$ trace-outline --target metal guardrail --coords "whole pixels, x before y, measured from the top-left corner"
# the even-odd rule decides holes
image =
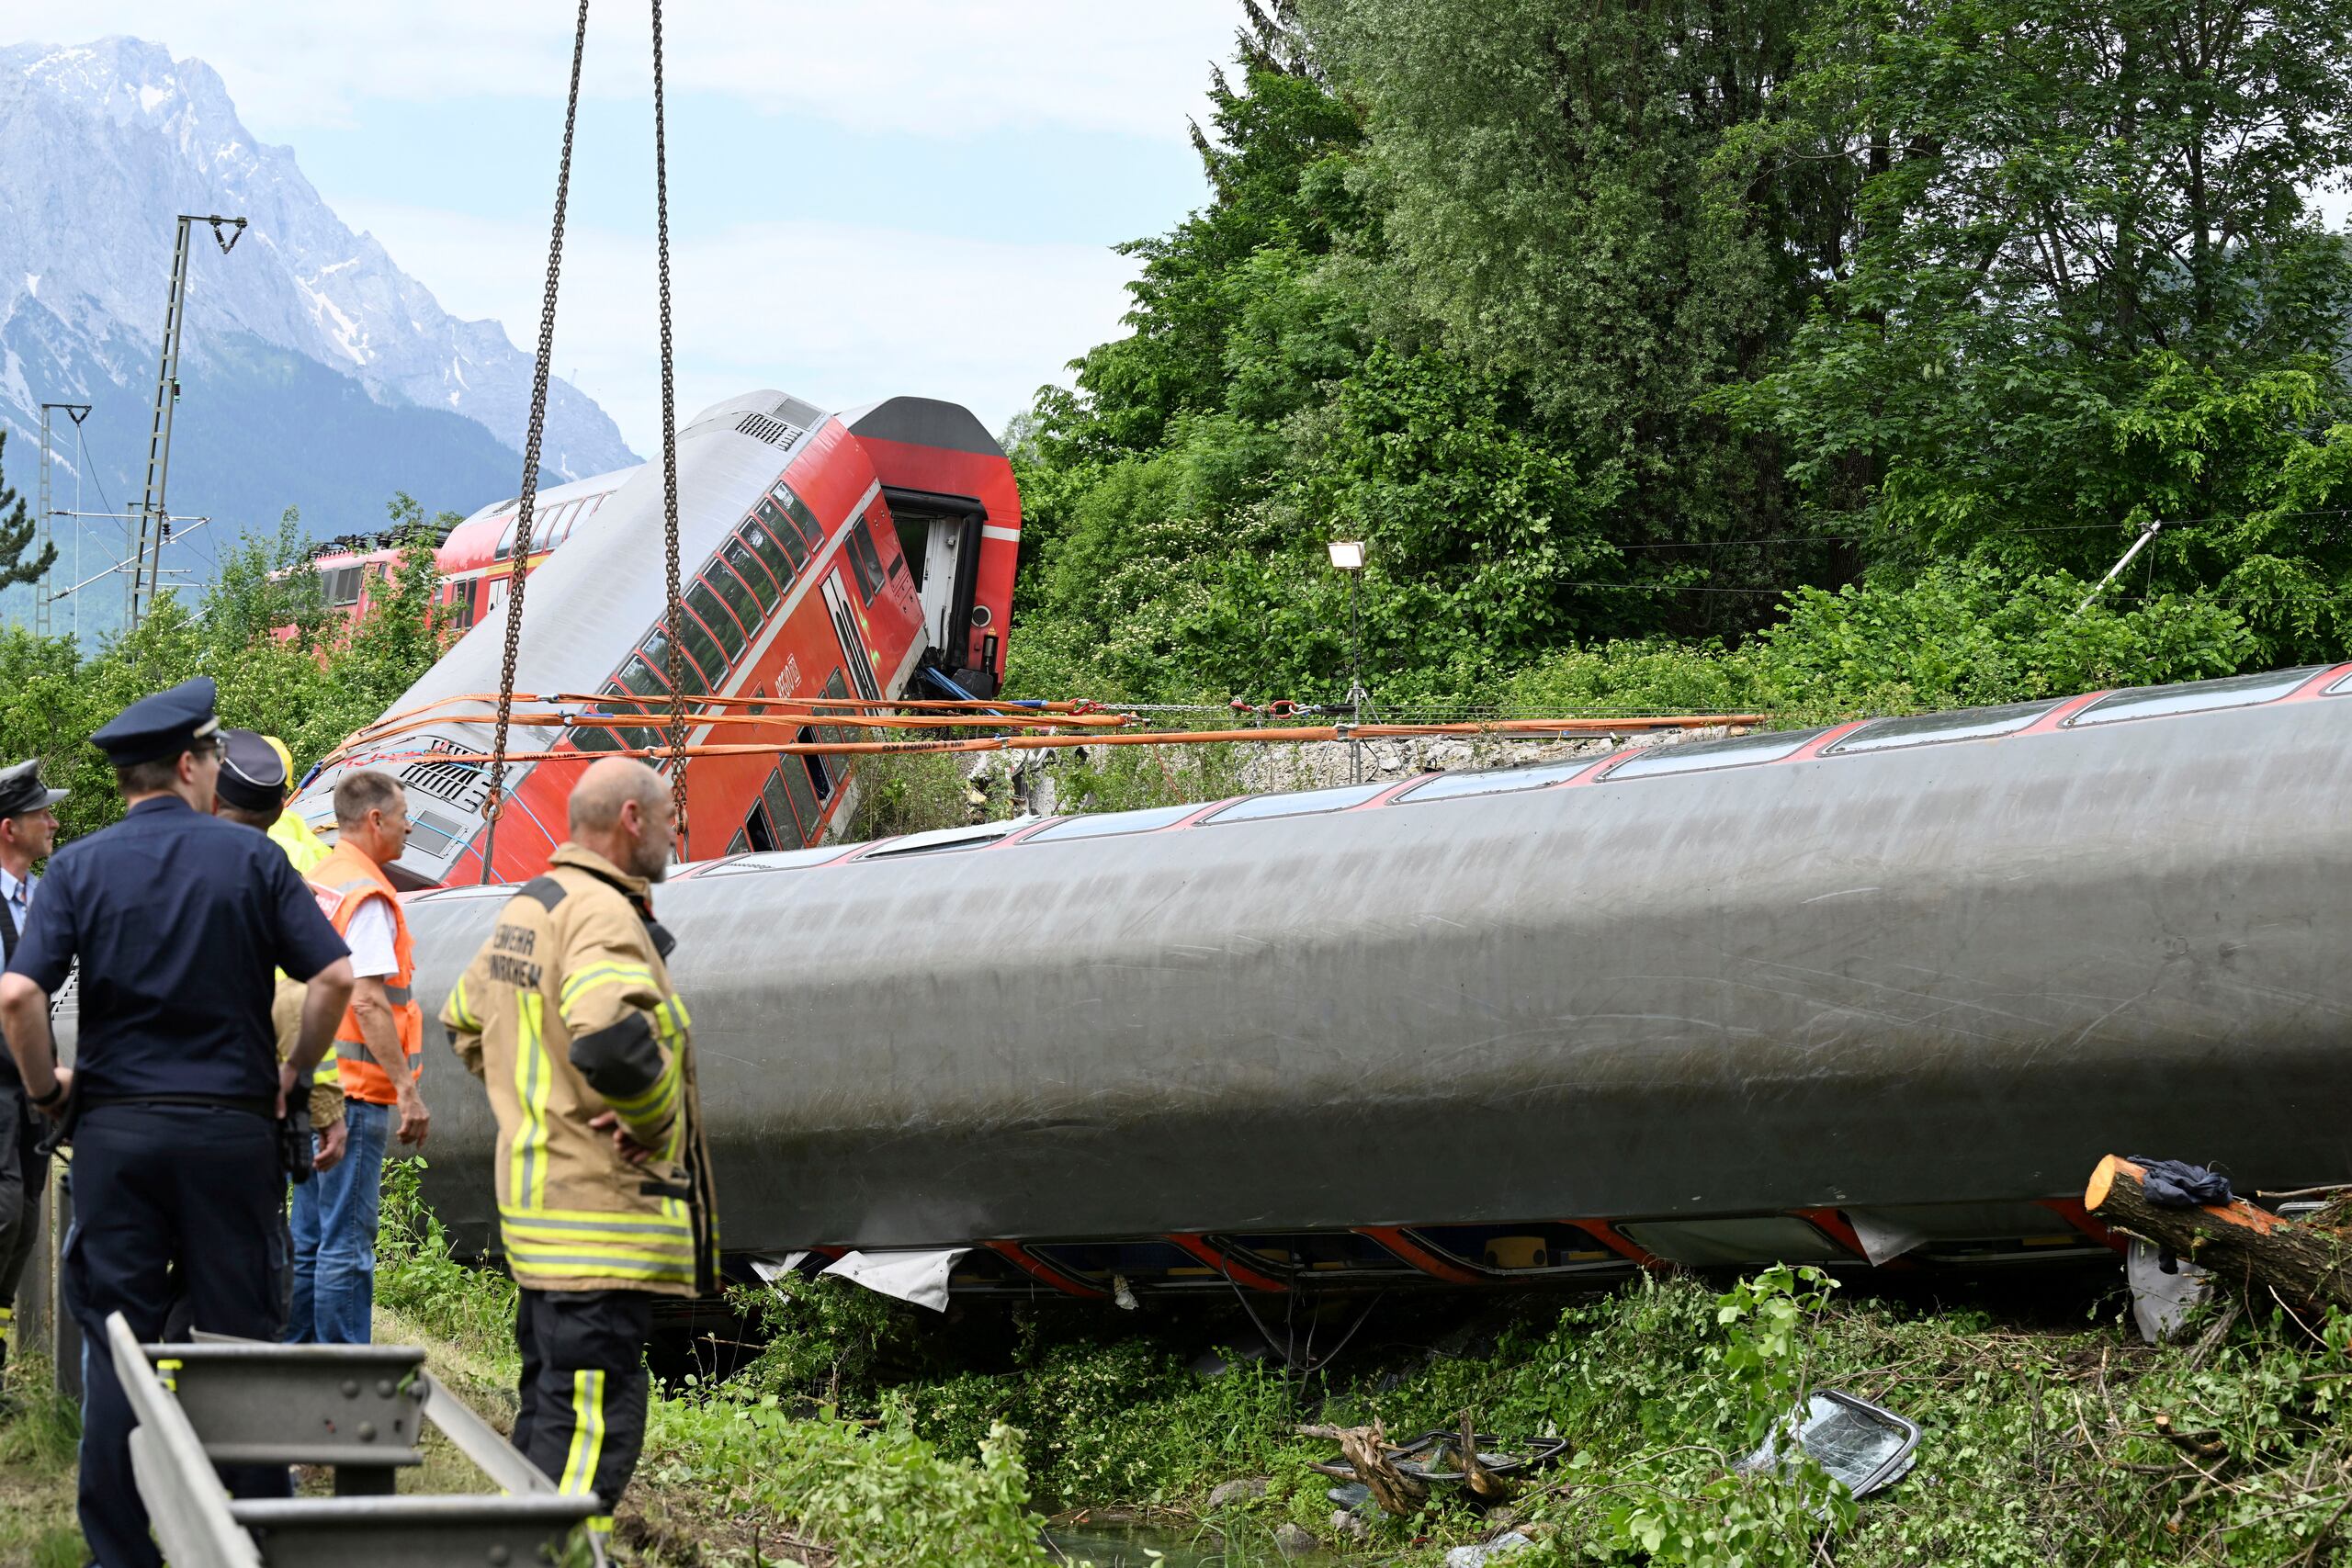
[[[368,1346],[294,1346],[209,1337],[188,1344],[141,1346],[119,1313],[107,1319],[108,1351],[137,1424],[130,1438],[135,1478],[164,1555],[177,1568],[415,1568],[459,1562],[502,1565],[563,1561],[582,1524],[603,1509],[594,1494],[562,1494],[467,1404],[432,1380],[416,1348]],[[220,1486],[213,1466],[222,1464],[315,1464],[334,1470],[334,1496],[232,1501]],[[422,1464],[425,1426],[435,1428],[499,1489],[481,1495],[398,1495],[397,1473]]]

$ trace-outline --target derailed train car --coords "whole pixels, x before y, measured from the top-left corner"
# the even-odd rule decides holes
[[[662,562],[665,488],[658,464],[540,492],[531,539],[522,543],[512,501],[469,520],[443,548],[443,600],[469,631],[393,707],[402,712],[498,689],[507,618],[506,570],[517,548],[532,562],[515,684],[519,693],[602,694],[605,715],[666,712],[673,641],[692,696],[864,699],[997,692],[1022,515],[1009,460],[968,410],[932,400],[903,397],[835,415],[774,391],[757,391],[704,409],[677,437],[682,613],[669,625]],[[455,717],[387,741],[388,757],[353,755],[308,782],[290,807],[332,838],[332,787],[349,768],[387,767],[408,787],[416,833],[390,874],[405,887],[481,880],[485,853],[493,853],[492,881],[535,875],[563,834],[563,803],[578,773],[600,750],[662,744],[655,728],[518,729],[511,750],[557,750],[556,759],[511,766],[494,850],[485,818],[487,771],[477,763],[435,760],[491,750],[491,723]],[[837,758],[704,758],[689,769],[689,853],[707,856],[818,843],[844,818],[849,781]],[[707,723],[688,726],[690,745],[713,739]],[[555,712],[547,703],[522,703],[519,712]]]
[[[1609,758],[712,861],[681,868],[658,897],[695,1032],[729,1252],[971,1247],[952,1279],[965,1291],[1303,1290],[1572,1278],[1663,1263],[2001,1263],[2098,1253],[2110,1240],[2078,1205],[2083,1179],[2101,1154],[2150,1152],[2216,1162],[2249,1189],[2352,1178],[2352,665],[1619,753]],[[425,1087],[437,1113],[427,1196],[468,1247],[492,1239],[488,1106],[437,1047]],[[452,887],[411,900],[428,1010],[486,932],[505,889]]]

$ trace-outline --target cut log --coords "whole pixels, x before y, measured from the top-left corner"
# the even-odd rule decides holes
[[[2146,1195],[2143,1168],[2111,1154],[2100,1161],[2086,1188],[2085,1210],[2112,1228],[2122,1229],[2165,1247],[2211,1271],[2218,1280],[2247,1290],[2257,1283],[2272,1286],[2289,1301],[2352,1309],[2352,1235],[2326,1226],[2285,1220],[2244,1201],[2184,1209],[2157,1207]]]
[[[1408,1518],[1419,1513],[1429,1496],[1425,1483],[1398,1470],[1388,1456],[1385,1432],[1378,1420],[1367,1427],[1343,1428],[1324,1424],[1298,1427],[1299,1435],[1337,1440],[1358,1479],[1365,1484],[1384,1512],[1399,1518]]]

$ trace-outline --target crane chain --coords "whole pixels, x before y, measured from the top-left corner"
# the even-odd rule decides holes
[[[657,249],[664,515],[666,624],[669,633],[665,675],[670,687],[669,733],[672,788],[679,859],[687,858],[686,735],[684,656],[677,630],[682,616],[679,510],[674,399],[672,296],[667,209],[662,14],[662,0],[650,0],[654,142],[656,166]]]
[[[519,639],[535,525],[536,502],[558,302],[561,255],[590,0],[580,0],[527,426],[514,548],[510,562],[502,667],[485,810],[486,830],[481,860],[481,882],[488,885],[492,877],[519,653]]]

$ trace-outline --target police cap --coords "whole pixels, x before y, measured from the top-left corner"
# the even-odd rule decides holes
[[[268,739],[250,729],[225,728],[220,731],[221,766],[216,785],[217,796],[231,807],[261,813],[283,806],[288,780],[286,768]]]
[[[132,704],[92,735],[92,740],[118,768],[173,757],[216,735],[220,726],[215,713],[216,685],[210,676],[198,676]]]
[[[40,778],[40,759],[31,759],[0,770],[0,818],[14,817],[50,807],[66,797],[69,792],[47,787]]]

